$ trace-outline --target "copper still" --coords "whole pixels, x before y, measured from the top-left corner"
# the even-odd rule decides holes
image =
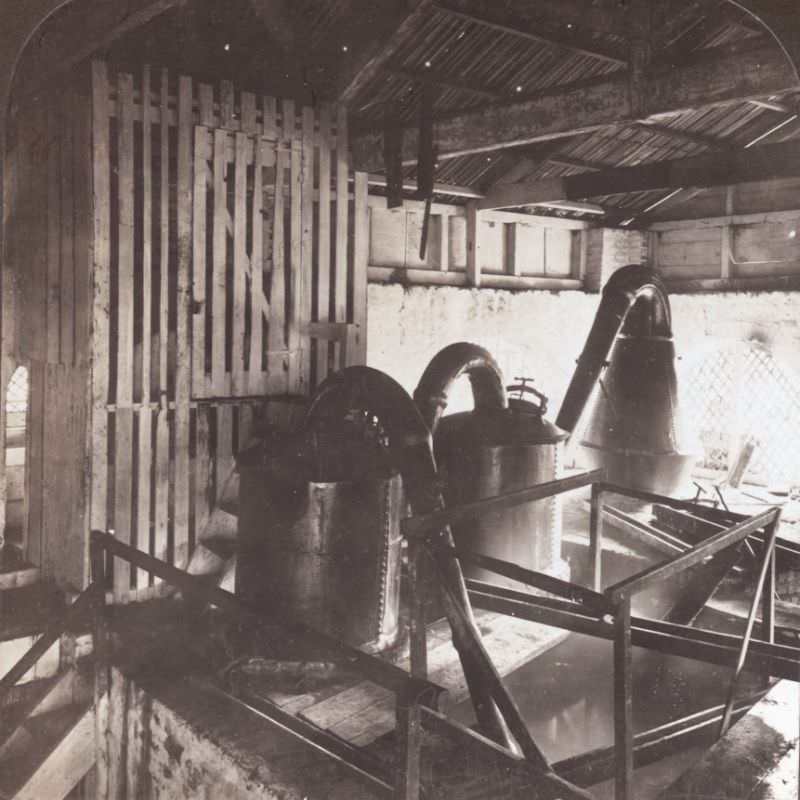
[[[399,525],[403,501],[401,477],[391,464],[385,446],[368,419],[347,420],[334,428],[310,426],[294,434],[271,433],[265,441],[240,457],[241,503],[236,593],[247,602],[305,624],[369,652],[378,652],[395,645],[400,634],[399,622],[401,539]]]
[[[414,394],[414,398],[434,436],[434,450],[442,481],[445,501],[450,506],[507,493],[554,480],[560,476],[562,443],[567,434],[545,419],[546,399],[537,391],[535,403],[521,397],[508,399],[502,375],[496,362],[486,350],[474,344],[462,342],[446,347],[435,356],[426,369]],[[552,497],[488,514],[454,525],[453,534],[458,547],[552,574],[564,575],[568,567],[561,560],[561,512],[558,497]],[[451,386],[463,374],[471,380],[475,409],[471,411],[443,416]],[[468,577],[518,587],[513,581],[504,581],[495,574],[466,564],[463,569]],[[531,388],[522,384],[512,389],[526,391]]]
[[[699,442],[686,425],[679,403],[669,301],[663,282],[653,270],[641,265],[629,265],[614,273],[604,287],[602,299],[556,421],[559,427],[572,433],[586,410],[585,432],[580,442],[585,457],[591,466],[606,468],[609,482],[668,495],[686,480],[699,450]]]

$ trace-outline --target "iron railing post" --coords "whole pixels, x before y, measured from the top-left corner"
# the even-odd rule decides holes
[[[424,578],[423,551],[423,546],[420,540],[413,538],[408,543],[408,564],[409,614],[409,635],[410,665],[412,676],[427,679],[427,634],[426,611],[426,583]]]
[[[395,704],[397,755],[396,763],[395,800],[419,800],[421,789],[421,756],[422,734],[421,711],[419,697],[412,691],[397,692]]]
[[[602,485],[593,482],[591,489],[590,512],[590,565],[591,587],[596,592],[602,591],[602,525],[601,502],[603,491]]]
[[[774,565],[774,556],[780,511],[776,508],[772,521],[765,526],[765,537],[764,553],[752,602],[749,611],[735,670],[730,683],[725,709],[720,727],[719,737],[724,736],[730,725],[733,707],[740,678],[743,671],[751,639],[757,611],[765,589],[765,585],[769,583],[769,594],[771,598],[774,593],[774,573],[769,581],[767,575],[773,573]],[[765,631],[774,632],[774,610],[769,610],[768,615],[769,619],[762,619],[762,625]],[[773,601],[767,601],[766,596],[764,610],[768,604],[772,607]]]
[[[613,648],[614,674],[614,719],[616,772],[615,781],[615,800],[633,800],[633,713],[632,682],[631,601],[630,596],[625,596],[614,611],[614,643]]]

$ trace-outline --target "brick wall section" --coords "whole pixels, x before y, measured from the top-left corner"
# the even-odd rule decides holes
[[[595,228],[588,231],[585,287],[588,292],[598,292],[612,274],[618,269],[629,264],[646,263],[648,255],[648,234],[642,231],[604,228]]]

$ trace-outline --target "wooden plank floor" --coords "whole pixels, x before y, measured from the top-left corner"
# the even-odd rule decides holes
[[[394,728],[394,694],[368,681],[339,686],[334,692],[288,694],[282,691],[263,691],[266,697],[282,707],[358,746],[366,746]],[[563,640],[567,634],[554,628],[483,611],[476,611],[476,620],[483,636],[483,641],[501,676],[505,676]],[[467,689],[457,652],[452,644],[448,624],[443,619],[429,627],[429,680],[449,690],[445,703],[451,706],[466,698]],[[408,670],[408,656],[406,651],[393,661]]]

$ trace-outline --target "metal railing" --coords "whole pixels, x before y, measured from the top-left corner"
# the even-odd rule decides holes
[[[238,621],[248,623],[257,628],[276,625],[297,642],[308,644],[345,669],[395,693],[396,759],[393,772],[382,762],[360,749],[304,720],[289,714],[264,698],[241,688],[223,692],[231,699],[249,707],[336,761],[345,768],[365,779],[383,796],[397,800],[418,800],[421,790],[420,761],[422,742],[421,716],[423,707],[435,715],[444,689],[426,680],[414,677],[397,667],[299,623],[270,617],[248,607],[231,593],[205,584],[202,580],[123,543],[106,533],[93,531],[90,539],[91,583],[79,596],[44,632],[0,680],[0,701],[78,618],[92,612],[95,659],[95,702],[109,692],[111,657],[107,595],[108,566],[114,558],[122,559],[179,589],[184,596],[215,606]]]
[[[466,581],[470,599],[477,607],[613,641],[614,681],[614,755],[617,800],[632,800],[634,753],[632,677],[632,647],[639,646],[666,653],[733,667],[734,672],[724,706],[707,712],[703,727],[718,723],[720,736],[726,732],[736,708],[736,692],[744,669],[796,681],[800,680],[800,648],[774,643],[774,604],[775,558],[780,511],[777,507],[751,517],[703,507],[699,513],[716,521],[719,530],[694,546],[680,548],[674,556],[602,590],[602,495],[611,493],[692,512],[700,511],[695,503],[606,483],[601,469],[535,487],[474,502],[405,520],[402,526],[412,545],[413,575],[421,573],[423,559],[456,558],[556,596],[544,597],[472,580]],[[437,533],[444,525],[536,500],[591,485],[589,542],[592,589],[513,564],[457,548],[444,548],[433,545]],[[736,635],[708,631],[682,624],[631,616],[631,600],[635,595],[693,567],[723,558],[744,542],[762,545],[755,595],[749,609],[744,634]],[[412,637],[412,663],[425,665],[424,636]],[[524,754],[541,767],[553,769],[537,748],[528,746]],[[516,738],[518,711],[514,705],[501,708]],[[752,637],[759,603],[762,608],[762,639]],[[424,620],[412,620],[412,627],[424,631]],[[475,643],[475,653],[486,655],[479,641]],[[486,677],[493,682],[501,680],[495,674]],[[432,573],[443,582],[441,569]],[[501,698],[504,693],[492,691],[492,697]],[[526,727],[520,736],[531,739]]]
[[[315,652],[359,676],[395,693],[396,755],[394,774],[390,774],[385,765],[362,750],[302,719],[287,713],[265,698],[238,687],[223,693],[248,706],[336,761],[345,768],[367,780],[384,796],[404,800],[418,800],[421,790],[420,759],[422,742],[421,707],[437,708],[444,689],[425,679],[415,677],[388,662],[367,654],[298,622],[264,614],[248,606],[231,593],[206,584],[202,580],[123,543],[106,533],[93,530],[90,540],[90,555],[93,585],[106,587],[108,559],[122,559],[177,588],[184,596],[215,606],[224,613],[255,628],[278,627],[296,642],[313,647]],[[101,685],[108,689],[107,669],[110,664],[107,631],[107,609],[104,591],[94,596],[103,598],[96,606],[95,641],[97,670],[106,676]]]

